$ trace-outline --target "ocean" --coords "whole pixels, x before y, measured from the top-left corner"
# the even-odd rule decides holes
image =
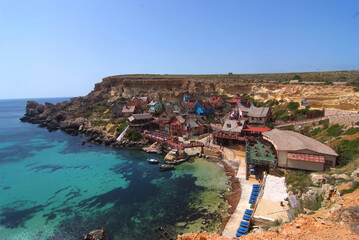
[[[162,225],[175,237],[180,233],[204,231],[218,232],[221,226],[221,218],[226,215],[228,205],[223,197],[227,192],[229,180],[223,169],[216,164],[200,158],[178,165],[174,171],[159,172],[158,166],[148,164],[145,159],[154,158],[163,159],[163,156],[153,155],[137,150],[121,150],[101,145],[81,144],[85,137],[67,135],[61,131],[51,132],[32,124],[19,121],[25,112],[26,100],[0,100],[0,239],[10,240],[15,239],[25,240],[30,239],[81,239],[84,234],[99,227],[104,227],[110,239],[134,240],[139,239],[160,239],[154,228]],[[69,99],[63,98],[52,98],[50,99],[31,99],[41,103],[48,102],[54,103]]]

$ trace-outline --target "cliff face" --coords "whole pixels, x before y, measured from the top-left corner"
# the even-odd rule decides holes
[[[95,92],[98,91],[105,93],[109,93],[109,101],[112,101],[121,96],[128,97],[139,95],[143,95],[152,98],[161,98],[166,101],[179,101],[184,95],[188,95],[205,100],[212,94],[224,94],[233,95],[238,92],[248,94],[259,100],[278,99],[276,100],[295,101],[300,102],[301,98],[306,98],[309,104],[314,108],[333,108],[347,110],[359,111],[359,92],[356,92],[354,87],[342,85],[307,85],[256,83],[247,83],[236,81],[232,81],[229,79],[225,81],[207,80],[200,80],[184,76],[181,77],[148,75],[140,76],[132,75],[124,76],[105,77],[102,82],[95,85]]]

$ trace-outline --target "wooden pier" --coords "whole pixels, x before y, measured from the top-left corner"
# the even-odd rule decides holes
[[[163,239],[168,240],[175,240],[175,238],[170,235],[163,227],[159,226],[160,227],[156,227],[155,230],[160,234]]]

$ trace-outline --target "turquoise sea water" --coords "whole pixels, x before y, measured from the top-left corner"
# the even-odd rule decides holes
[[[160,172],[157,166],[147,164],[146,159],[150,157],[161,157],[134,150],[119,150],[101,145],[79,145],[85,138],[80,136],[74,137],[59,131],[50,133],[45,129],[39,128],[34,124],[23,123],[18,120],[25,112],[26,100],[0,100],[0,239],[79,239],[87,232],[102,226],[107,230],[110,239],[160,239],[153,228],[160,225],[165,227],[175,236],[179,233],[204,230],[218,232],[222,215],[226,212],[227,206],[224,199],[218,195],[226,193],[228,179],[223,170],[213,163],[199,159],[176,166],[176,171]],[[54,103],[66,99],[37,99],[41,102],[49,101]]]

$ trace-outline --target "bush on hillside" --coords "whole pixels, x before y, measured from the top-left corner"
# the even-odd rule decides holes
[[[127,131],[126,138],[130,141],[138,141],[142,136],[140,132],[139,131],[135,131],[130,129],[130,130]]]
[[[354,139],[356,140],[344,140],[342,141],[334,147],[334,149],[337,153],[339,155],[338,158],[338,166],[343,166],[350,162],[355,157],[358,155],[359,155],[359,138]]]
[[[343,126],[342,126],[338,124],[335,124],[331,126],[327,131],[327,136],[330,137],[336,137],[340,136],[343,133],[344,129],[343,131]]]
[[[355,128],[354,127],[350,128],[344,132],[344,135],[353,135],[359,132],[359,128]]]
[[[295,102],[291,101],[288,105],[289,110],[294,111],[298,109],[300,105],[298,102]]]

